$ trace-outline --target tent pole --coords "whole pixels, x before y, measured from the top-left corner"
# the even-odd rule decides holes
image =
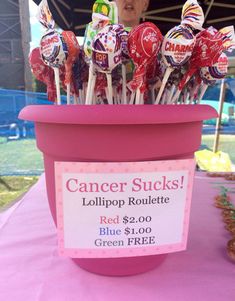
[[[218,150],[219,140],[219,136],[221,123],[223,108],[223,104],[224,104],[226,88],[225,81],[226,80],[222,79],[221,84],[220,90],[219,107],[219,113],[218,111],[219,117],[217,119],[216,123],[215,134],[215,138],[214,142],[213,151],[215,154]]]

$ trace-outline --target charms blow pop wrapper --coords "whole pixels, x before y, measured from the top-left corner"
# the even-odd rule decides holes
[[[200,69],[200,75],[203,82],[203,86],[202,86],[200,94],[198,100],[198,102],[200,102],[206,91],[209,85],[213,85],[214,84],[216,80],[224,78],[227,74],[228,70],[228,59],[226,55],[227,54],[222,53],[219,58],[217,62],[213,65],[208,67],[204,67]]]
[[[62,37],[59,33],[54,30],[50,30],[41,38],[40,45],[40,52],[44,63],[52,67],[53,68],[58,68],[63,65],[65,60],[66,60],[68,52],[67,51],[67,46]]]
[[[173,28],[168,32],[164,38],[162,45],[161,52],[163,60],[167,68],[164,75],[161,86],[156,99],[155,104],[159,103],[166,84],[170,75],[175,68],[178,68],[185,64],[191,57],[192,53],[195,43],[195,38],[190,29],[180,25]]]
[[[225,47],[223,43],[223,39],[227,36],[226,35],[216,30],[213,31],[211,28],[202,31],[197,35],[196,40],[189,66],[189,70],[185,73],[182,79],[179,84],[178,90],[175,94],[172,101],[175,102],[177,101],[183,88],[192,76],[196,71],[198,69],[204,67],[211,66],[217,62],[223,50],[225,50]]]
[[[194,29],[198,30],[202,30],[204,28],[202,28],[204,21],[205,20],[203,11],[201,7],[198,3],[197,0],[187,0],[182,9],[181,21],[181,25],[185,25],[189,26]]]
[[[45,28],[49,29],[53,29],[55,27],[55,23],[52,16],[51,12],[50,12],[47,0],[42,0],[39,5],[38,8],[38,12],[37,17],[39,21]]]
[[[46,34],[41,38],[40,45],[40,51],[43,62],[48,65],[54,69],[56,86],[57,96],[57,104],[61,104],[60,94],[59,73],[59,69],[64,63],[67,57],[67,47],[62,37],[59,33],[54,30],[50,30],[46,32]]]
[[[65,61],[65,72],[66,70],[65,77],[65,83],[67,86],[67,104],[71,103],[70,102],[70,87],[72,80],[72,69],[73,65],[77,58],[79,54],[80,48],[77,40],[75,34],[71,31],[63,31],[62,33],[62,37],[63,37],[65,42],[67,46],[68,53],[67,57]]]
[[[222,53],[219,58],[217,62],[211,66],[201,68],[200,71],[200,75],[203,81],[205,82],[214,80],[221,79],[225,77],[228,71],[228,58],[226,54],[224,53]]]
[[[47,94],[48,100],[55,102],[56,100],[56,88],[54,78],[54,72],[52,68],[44,64],[40,54],[40,49],[37,47],[32,50],[29,56],[29,61],[32,72],[37,79],[42,82],[46,84],[47,88]]]
[[[146,66],[156,60],[161,45],[162,39],[162,35],[160,31],[157,26],[150,22],[145,22],[133,28],[129,34],[128,41],[128,48],[130,57],[133,61],[135,65],[135,69],[132,81],[129,84],[131,91],[137,91],[136,99],[136,103],[141,103],[141,94],[145,93],[146,87]],[[133,98],[134,92],[132,95],[132,100]]]

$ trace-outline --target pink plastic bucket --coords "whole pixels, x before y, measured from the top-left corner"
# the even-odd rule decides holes
[[[212,107],[205,105],[162,105],[158,106],[150,105],[140,106],[126,105],[110,106],[106,105],[94,106],[64,106],[35,105],[25,107],[20,113],[19,118],[35,122],[37,146],[43,152],[45,169],[48,198],[53,218],[56,224],[56,210],[54,161],[85,162],[123,162],[165,160],[193,158],[195,151],[199,148],[201,141],[202,120],[216,118],[217,113]],[[94,259],[87,258],[75,259],[79,266],[91,272],[107,275],[131,275],[141,273],[154,268],[164,260],[167,255],[144,256],[139,257]]]

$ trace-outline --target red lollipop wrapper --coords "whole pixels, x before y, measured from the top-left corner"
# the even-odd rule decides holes
[[[197,69],[208,66],[211,66],[217,62],[221,54],[225,47],[223,41],[225,34],[221,33],[214,29],[210,28],[202,31],[196,36],[196,43],[194,47],[192,55],[189,66],[189,70],[185,74],[179,84],[179,92],[175,95],[174,100],[178,97],[180,92],[191,77],[195,73]]]
[[[38,48],[34,48],[29,55],[29,61],[31,68],[32,72],[36,78],[38,80],[44,83],[47,87],[47,92],[48,100],[51,101],[55,102],[56,100],[56,88],[54,78],[54,72],[52,68],[44,64],[40,54],[40,49]]]
[[[133,61],[135,65],[135,69],[133,79],[129,84],[130,89],[133,91],[137,90],[138,87],[143,94],[146,90],[146,66],[156,60],[163,38],[161,33],[157,26],[150,22],[145,22],[133,28],[130,32],[128,38],[128,48],[130,57]]]
[[[61,81],[63,90],[67,92],[68,90],[68,86],[66,82],[66,70],[65,66],[63,66],[59,69],[60,81]],[[76,85],[75,79],[73,74],[71,75],[70,88],[70,93],[73,95],[79,96],[79,92]]]
[[[71,31],[63,31],[62,33],[62,37],[63,37],[66,44],[67,45],[68,55],[65,61],[65,68],[66,72],[65,79],[65,84],[67,84],[71,83],[72,79],[72,69],[73,65],[77,58],[79,54],[80,48],[77,40],[75,34]]]

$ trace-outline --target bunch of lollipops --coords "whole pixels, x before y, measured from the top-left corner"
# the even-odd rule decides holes
[[[189,0],[183,5],[181,20],[181,24],[173,28],[163,37],[157,26],[150,22],[145,22],[133,28],[125,28],[122,24],[118,24],[118,14],[116,4],[107,0],[96,0],[93,6],[92,20],[87,26],[83,46],[79,45],[76,37],[73,32],[55,29],[55,23],[49,10],[47,0],[43,0],[40,4],[38,17],[45,30],[38,48],[33,49],[29,57],[31,68],[36,78],[47,85],[48,99],[61,105],[60,86],[67,91],[67,104],[152,104],[186,104],[199,103],[203,96],[208,86],[214,85],[216,81],[225,77],[228,69],[228,59],[225,52],[235,49],[234,26],[229,26],[219,30],[212,27],[203,30],[204,16],[202,9],[196,0]]]

